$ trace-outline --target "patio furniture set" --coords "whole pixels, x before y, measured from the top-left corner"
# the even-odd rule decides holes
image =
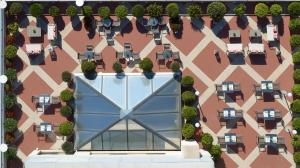
[[[94,46],[90,45],[87,45],[86,47],[86,51],[83,53],[77,53],[77,57],[81,62],[84,61],[93,61],[97,64],[99,64],[103,63],[103,60],[102,53],[96,53],[94,49]]]
[[[122,48],[124,48],[123,52],[118,52],[117,50],[116,55],[116,59],[120,62],[122,62],[122,60],[126,60],[127,63],[135,62],[139,63],[141,59],[140,56],[139,52],[134,52],[132,47],[131,43],[124,43],[124,47]]]
[[[97,32],[98,30],[99,34],[103,32],[106,37],[107,42],[109,45],[113,45],[114,44],[113,35],[114,37],[114,32],[119,31],[120,31],[121,20],[115,20],[117,21],[110,19],[112,18],[105,18],[101,20],[96,22]]]
[[[259,84],[255,84],[254,86],[254,90],[256,98],[257,99],[264,99],[265,96],[270,95],[274,98],[278,98],[275,96],[279,96],[280,99],[282,97],[280,87],[278,83],[275,83],[271,81],[261,81],[261,83]]]
[[[241,87],[239,83],[237,83],[230,81],[225,81],[227,82],[222,82],[222,84],[216,84],[215,86],[217,94],[218,100],[227,100],[225,99],[228,94],[232,94],[241,93]]]
[[[161,33],[164,31],[168,31],[167,23],[163,17],[150,17],[144,24],[144,26],[148,32],[147,34],[149,34],[153,35],[154,40],[156,44],[161,44]]]
[[[170,44],[163,44],[163,51],[161,52],[156,52],[156,59],[159,65],[161,64],[165,65],[166,61],[168,62],[174,60],[172,61],[176,61],[180,63],[181,62],[180,57],[180,53],[177,51],[172,51],[171,46]]]
[[[279,151],[281,150],[279,149],[283,149],[284,152],[286,149],[285,143],[285,139],[282,137],[275,134],[265,134],[265,136],[258,136],[257,138],[257,142],[259,150],[260,151],[265,151],[266,147],[267,149],[271,148],[275,149]]]
[[[218,110],[218,116],[220,123],[221,126],[223,126],[227,124],[229,122],[237,122],[243,120],[243,110],[237,110],[233,108],[224,108],[220,110]]]
[[[52,133],[53,135],[54,127],[56,127],[52,124],[48,122],[42,122],[38,125],[34,125],[33,127],[34,133],[35,131],[38,135],[42,135],[47,139]]]
[[[227,150],[229,146],[241,146],[243,145],[243,141],[242,136],[238,135],[235,133],[225,133],[224,136],[220,136],[216,137],[218,138],[218,143],[222,146],[220,147],[224,147],[224,145]]]
[[[266,122],[274,122],[281,121],[282,118],[281,113],[281,112],[276,110],[273,108],[267,108],[260,111],[256,111],[256,119],[258,123],[258,126],[266,126]],[[263,121],[262,123],[259,121]]]
[[[37,112],[41,112],[44,113],[47,108],[51,105],[53,104],[57,104],[60,103],[60,99],[59,97],[55,97],[51,96],[48,94],[38,94],[40,95],[32,96],[32,102],[36,105],[37,111]]]

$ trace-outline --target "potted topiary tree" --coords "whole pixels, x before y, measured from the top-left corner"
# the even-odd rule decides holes
[[[189,89],[189,90],[193,88],[194,82],[194,81],[193,77],[189,76],[184,76],[181,80],[181,84],[185,89]]]
[[[222,151],[220,145],[212,145],[209,151],[209,152],[213,158],[215,162],[216,161],[219,160],[221,157]]]
[[[60,9],[56,6],[52,5],[54,6],[51,6],[48,10],[49,14],[53,17],[55,18],[55,17],[59,16],[60,12]]]
[[[300,47],[300,35],[296,34],[297,35],[292,35],[290,39],[290,43],[292,48]]]
[[[293,116],[295,113],[300,114],[300,100],[298,99],[294,100],[291,104],[291,111],[293,112]]]
[[[297,164],[295,165],[300,165],[300,152],[295,152],[293,156],[294,162]]]
[[[17,103],[16,96],[13,94],[9,94],[5,95],[4,99],[5,109],[9,110],[13,108],[16,104]]]
[[[17,79],[17,74],[16,69],[12,68],[8,68],[6,71],[5,75],[6,75],[9,82],[12,83]]]
[[[68,121],[64,122],[59,125],[59,133],[64,136],[69,136],[73,134],[73,130],[74,124],[72,122]]]
[[[17,120],[16,120],[12,118],[6,118],[4,122],[4,129],[6,132],[13,133],[17,128],[17,122],[18,124]]]
[[[298,130],[296,131],[300,131],[300,118],[294,118],[292,122],[293,129]]]
[[[268,15],[269,11],[269,7],[264,3],[258,3],[255,7],[255,8],[254,12],[257,17],[260,18],[264,18]]]
[[[182,114],[183,118],[187,120],[191,120],[195,118],[197,115],[197,111],[195,107],[189,106],[184,106],[182,110]]]
[[[294,135],[292,138],[292,144],[294,148],[294,149],[299,150],[300,150],[300,135]]]
[[[209,133],[203,133],[200,140],[201,140],[201,143],[203,147],[203,149],[208,150],[210,150],[212,146],[213,138]]]
[[[241,3],[239,4],[235,7],[233,11],[234,11],[235,14],[239,17],[245,16],[244,15],[246,11],[246,5],[242,3]]]
[[[182,129],[182,134],[186,141],[187,140],[192,140],[194,137],[195,129],[193,125],[191,124],[184,124],[184,125]]]
[[[5,155],[5,159],[9,160],[13,160],[17,158],[17,148],[15,147],[8,147],[7,152],[6,150],[4,157]]]
[[[73,100],[74,96],[73,98],[73,92],[70,90],[67,89],[63,90],[60,94],[60,99],[64,102],[71,102],[69,101]]]
[[[84,61],[81,65],[81,69],[84,74],[84,75],[89,76],[91,74],[95,73],[96,67],[96,66],[94,62]]]
[[[122,5],[118,5],[115,9],[115,14],[120,20],[125,19],[128,14],[128,10],[126,6]]]
[[[209,4],[207,8],[207,12],[210,17],[211,17],[213,21],[217,22],[223,19],[224,16],[226,12],[226,6],[221,2],[213,2]]]
[[[91,6],[87,5],[85,5],[84,7],[83,5],[81,12],[83,16],[87,17],[91,17],[93,13],[93,10]]]
[[[295,52],[293,55],[293,63],[297,65],[299,65],[300,63],[300,52]]]
[[[175,18],[177,19],[179,15],[179,7],[177,3],[169,3],[166,7],[166,9],[165,9],[167,13],[170,18]]]
[[[34,17],[39,17],[43,14],[44,6],[43,8],[42,4],[38,3],[34,3],[30,5],[29,9],[29,13]]]
[[[66,10],[66,14],[71,17],[71,19],[75,16],[77,15],[77,10],[76,6],[72,5],[69,5],[71,6],[68,6]]]
[[[15,56],[16,58],[18,48],[16,46],[12,45],[7,45],[9,46],[6,46],[4,53],[5,57],[10,60],[12,60]]]
[[[300,98],[300,84],[295,84],[292,89],[292,91],[294,98],[297,98],[295,99]]]
[[[102,19],[108,18],[110,15],[110,8],[107,6],[102,6],[104,7],[100,7],[98,10],[98,13]]]
[[[166,11],[168,15],[170,18],[169,20],[170,26],[172,30],[175,34],[177,34],[182,31],[182,21],[179,16],[179,5],[178,7],[177,3],[169,3],[166,7]]]
[[[141,4],[137,4],[133,6],[132,9],[132,15],[136,17],[138,19],[136,20],[141,20],[143,18],[145,11],[144,6],[141,5]]]
[[[61,147],[62,147],[62,149],[65,153],[66,154],[73,154],[74,152],[74,144],[71,142],[67,141],[63,143]]]
[[[289,4],[288,7],[288,13],[289,13],[291,17],[296,17],[300,16],[300,2],[293,2]]]
[[[143,58],[145,59],[142,59],[140,63],[140,67],[143,71],[146,76],[148,76],[145,74],[152,74],[153,63],[151,59],[147,58]]]
[[[68,71],[64,71],[62,74],[62,80],[68,84],[68,85],[72,84],[73,80],[72,78],[72,74]]]
[[[295,83],[300,83],[300,69],[296,69],[295,71],[294,69],[293,78]]]
[[[93,25],[93,16],[92,18],[93,11],[92,7],[88,5],[84,5],[86,6],[83,6],[81,12],[84,17],[83,22],[84,20],[84,26],[87,31],[90,31],[92,29]]]
[[[123,72],[122,65],[121,66],[120,61],[119,63],[118,61],[114,63],[113,66],[113,70],[118,74]]]
[[[180,70],[180,66],[178,62],[172,62],[170,66],[171,66],[171,70],[175,73],[179,72]]]
[[[15,141],[15,137],[13,133],[7,132],[5,134],[4,140],[5,138],[5,143],[7,144],[11,144]]]
[[[192,4],[188,6],[187,9],[187,14],[193,19],[191,20],[198,19],[200,18],[202,13],[202,9],[201,9],[200,5],[196,4]]]
[[[9,14],[12,15],[16,15],[20,14],[23,10],[23,6],[22,3],[18,2],[13,2],[10,6],[8,12],[9,10]]]
[[[68,118],[73,114],[72,109],[70,106],[66,105],[64,106],[62,106],[60,110],[61,115],[67,118]]]
[[[195,93],[190,91],[186,91],[182,93],[182,99],[185,105],[191,105],[195,102],[196,98],[195,94],[193,94]]]
[[[150,17],[157,17],[161,16],[163,12],[163,8],[162,6],[155,3],[154,4],[150,4],[146,9]]]
[[[11,36],[15,36],[18,32],[19,26],[17,22],[12,22],[14,23],[11,23],[7,25],[7,29],[9,33]]]
[[[294,18],[296,19],[291,19],[289,23],[289,27],[290,31],[294,34],[299,34],[300,32],[300,18]]]
[[[281,15],[283,10],[281,5],[279,4],[273,4],[272,6],[271,4],[270,11],[270,12],[272,16],[272,22],[275,23],[279,23],[282,18]]]

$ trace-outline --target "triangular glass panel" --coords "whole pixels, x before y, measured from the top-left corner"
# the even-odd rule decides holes
[[[94,137],[98,134],[98,132],[86,131],[77,131],[76,133],[75,148],[75,149],[79,149],[87,143]]]
[[[173,79],[171,80],[173,81],[171,81],[162,88],[160,88],[162,89],[155,94],[158,95],[171,95],[178,94],[176,95],[180,94],[180,88],[181,86],[179,82]]]
[[[83,75],[79,75],[77,76],[76,77],[76,78],[80,78],[81,80],[85,82],[91,87],[98,91],[100,93],[101,93],[102,85],[102,76],[98,76],[94,79],[90,80],[88,79]]]
[[[155,75],[155,79],[154,77],[152,81],[153,85],[153,92],[157,91],[159,89],[171,80],[173,79],[173,76],[171,75],[157,75],[156,77]]]

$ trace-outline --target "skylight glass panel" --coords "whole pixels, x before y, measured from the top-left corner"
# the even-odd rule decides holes
[[[110,99],[110,100],[123,109],[126,109],[126,78],[116,78],[116,76],[114,75],[110,75],[108,76],[103,76],[103,84],[102,91],[103,95]]]
[[[117,121],[119,120],[119,116],[117,115],[102,115],[96,114],[98,115],[86,114],[79,114],[77,117],[77,129],[80,130],[90,130],[94,131],[101,132],[111,126]]]
[[[175,81],[175,79],[171,79],[174,81],[172,81],[165,85],[166,86],[162,88],[157,94],[158,95],[172,95],[180,93],[180,87],[182,86],[178,85],[178,83],[179,82]]]
[[[160,88],[164,85],[169,81],[174,78],[173,77],[172,75],[157,75],[156,77],[155,75],[155,79],[154,77],[152,81],[153,83],[153,92],[154,92]]]

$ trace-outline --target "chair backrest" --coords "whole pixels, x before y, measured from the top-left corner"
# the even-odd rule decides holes
[[[241,118],[243,117],[243,110],[236,110],[236,117]]]
[[[217,110],[218,114],[219,119],[220,118],[223,118],[224,116],[223,110]]]
[[[103,22],[102,21],[98,21],[96,22],[97,26],[102,27],[103,26]]]
[[[220,84],[215,84],[216,90],[218,92],[222,91],[222,85]]]
[[[276,111],[275,114],[275,118],[282,118],[281,113],[280,111]]]
[[[239,83],[235,83],[234,86],[234,90],[239,91],[241,90],[240,84]]]
[[[178,60],[180,60],[180,54],[177,50],[176,52],[172,52],[172,58]]]
[[[242,144],[243,142],[242,136],[237,136],[236,139],[237,143]]]
[[[260,145],[265,144],[265,140],[263,136],[258,136],[257,139],[258,141],[256,142]]]
[[[285,144],[285,139],[283,137],[279,137],[277,138],[277,142],[280,146],[281,145]]]
[[[260,112],[256,111],[256,118],[259,119],[263,119],[264,117],[262,112]]]
[[[113,21],[112,26],[116,26],[114,27],[120,26],[121,22],[119,20],[117,21]]]
[[[131,43],[124,43],[124,48],[126,49],[130,49],[131,51],[132,47]]]
[[[156,52],[156,59],[159,60],[164,60],[163,54],[158,52]]]
[[[61,98],[57,97],[52,96],[51,98],[51,102],[52,104],[56,104],[60,103],[60,99]]]
[[[118,52],[117,50],[116,54],[116,58],[119,59],[123,58],[123,52]]]
[[[273,89],[277,91],[280,90],[280,85],[277,83],[273,83]]]
[[[163,44],[164,50],[169,50],[171,48],[170,44]]]
[[[225,137],[222,137],[218,136],[218,143],[220,144],[224,144],[225,142]]]
[[[155,33],[153,34],[154,38],[155,39],[159,39],[160,41],[161,38],[160,33]]]
[[[135,60],[140,59],[140,53],[138,52],[133,52],[133,57]]]

